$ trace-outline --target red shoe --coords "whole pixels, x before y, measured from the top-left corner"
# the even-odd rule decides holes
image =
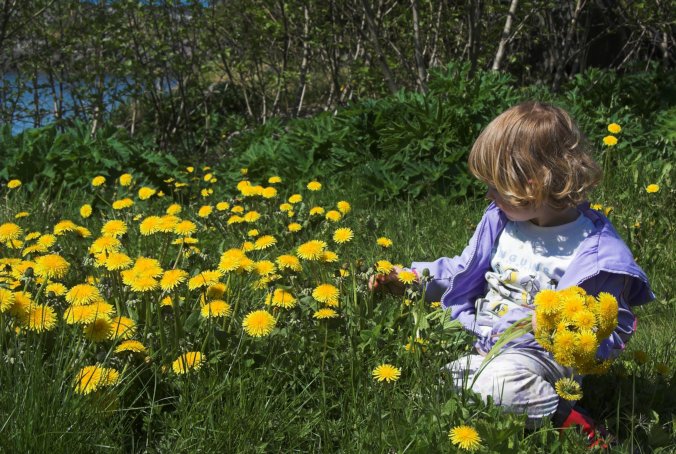
[[[560,433],[565,429],[577,426],[587,436],[590,448],[594,447],[598,447],[608,450],[609,446],[606,440],[609,434],[605,428],[601,426],[596,426],[593,420],[584,410],[579,407],[573,407],[567,403],[564,405],[560,405],[555,416],[553,422],[559,427]]]

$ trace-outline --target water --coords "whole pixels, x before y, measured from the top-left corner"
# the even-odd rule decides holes
[[[52,122],[56,119],[54,111],[54,97],[62,99],[62,118],[69,118],[77,117],[91,119],[94,110],[92,106],[96,96],[96,90],[82,83],[68,84],[61,84],[55,83],[55,93],[52,89],[48,76],[44,74],[39,74],[36,85],[33,80],[22,79],[18,74],[9,72],[3,75],[0,81],[0,102],[1,108],[5,113],[11,110],[15,112],[11,122],[12,134],[18,134],[26,129],[35,127],[35,112],[36,108],[35,95],[39,95],[37,104],[40,114],[40,126],[44,126]],[[105,77],[104,84],[103,104],[105,112],[110,112],[130,97],[130,81]],[[17,87],[17,82],[22,82],[22,87]]]

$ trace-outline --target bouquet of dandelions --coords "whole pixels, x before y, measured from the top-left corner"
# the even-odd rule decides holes
[[[611,335],[618,323],[618,304],[616,298],[609,293],[601,292],[596,297],[587,294],[585,290],[579,287],[571,287],[563,290],[541,290],[534,298],[535,313],[533,326],[532,317],[527,317],[517,322],[505,331],[486,357],[484,364],[497,354],[503,346],[529,332],[533,332],[536,341],[561,365],[572,369],[573,375],[600,374],[606,373],[610,365],[610,360],[600,361],[596,358],[597,351],[602,341]],[[559,380],[555,385],[558,394],[566,400],[578,400],[583,396],[579,385],[572,377]]]

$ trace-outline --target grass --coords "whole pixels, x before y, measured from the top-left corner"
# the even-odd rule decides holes
[[[270,250],[251,252],[252,257],[271,260],[304,240],[325,238],[341,259],[333,265],[306,265],[299,277],[283,279],[300,302],[293,311],[274,310],[279,324],[269,337],[251,338],[240,329],[241,318],[250,310],[263,308],[264,290],[251,289],[256,279],[247,273],[223,277],[230,287],[228,302],[240,304],[231,324],[200,319],[194,312],[200,294],[183,289],[175,295],[179,312],[153,305],[159,293],[138,296],[117,286],[109,273],[93,266],[86,250],[107,216],[123,217],[132,228],[123,241],[130,256],[142,255],[175,257],[178,249],[161,236],[140,236],[132,214],[112,213],[101,201],[91,219],[79,219],[78,207],[93,196],[87,191],[46,196],[8,195],[0,219],[8,223],[19,210],[32,213],[21,221],[26,230],[46,232],[60,219],[68,218],[88,227],[95,235],[87,240],[71,235],[58,238],[56,250],[72,264],[64,283],[71,286],[94,274],[109,301],[132,313],[145,313],[142,304],[151,304],[149,330],[139,330],[136,337],[150,349],[147,357],[112,352],[118,341],[91,342],[83,337],[81,327],[60,322],[50,333],[15,332],[21,326],[6,313],[2,313],[0,340],[0,452],[18,452],[456,452],[447,437],[450,428],[464,423],[476,427],[482,438],[482,452],[587,452],[581,437],[569,431],[561,435],[548,423],[536,431],[526,431],[523,416],[507,414],[469,392],[455,392],[442,374],[441,367],[469,350],[472,339],[455,325],[414,298],[408,306],[402,298],[372,295],[364,285],[377,259],[405,264],[459,253],[471,235],[487,203],[479,197],[452,203],[440,197],[381,206],[335,189],[317,194],[306,193],[306,208],[298,208],[298,217],[316,202],[328,207],[339,199],[355,201],[352,212],[340,224],[308,223],[297,237],[282,232],[289,218],[276,212],[278,203],[260,208],[265,220],[258,229],[278,236],[279,244]],[[651,279],[658,300],[636,310],[640,325],[628,348],[606,376],[585,379],[583,404],[619,438],[615,452],[668,452],[676,448],[673,429],[674,340],[671,334],[676,316],[674,223],[673,191],[664,181],[661,193],[645,194],[643,182],[631,184],[617,176],[592,194],[591,201],[614,207],[610,217]],[[179,216],[197,221],[201,252],[178,261],[191,274],[217,266],[221,251],[242,243],[247,228],[223,225],[194,216],[202,201],[192,198]],[[312,286],[333,280],[333,274],[342,266],[352,274],[337,282],[341,289],[340,319],[316,321],[311,315],[318,305],[310,296]],[[80,366],[102,362],[121,371],[121,383],[85,396],[75,393],[72,380]],[[171,362],[180,352],[200,350],[206,354],[207,362],[199,371],[179,376],[170,371]],[[394,383],[376,383],[370,375],[374,367],[386,361],[402,369],[401,379]],[[409,352],[404,347],[414,336],[413,315],[430,323],[422,332],[427,343]],[[353,227],[356,237],[349,245],[337,247],[328,240],[336,226]],[[133,213],[161,214],[170,201],[160,199],[136,203]],[[377,247],[374,239],[382,235],[394,240],[391,250]],[[61,297],[46,297],[61,315],[65,306]],[[38,291],[34,279],[21,281],[30,292]],[[1,252],[6,257],[16,252],[5,248]],[[173,329],[175,321],[181,325],[180,335]],[[105,202],[111,194],[100,193]]]

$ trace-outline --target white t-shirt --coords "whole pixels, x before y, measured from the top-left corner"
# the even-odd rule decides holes
[[[532,308],[532,302],[535,295],[539,290],[555,288],[575,255],[582,241],[594,231],[594,226],[591,220],[581,214],[571,223],[556,226],[542,227],[528,221],[507,223],[492,251],[491,270],[486,273],[487,289],[486,296],[476,301],[477,323],[478,332],[484,336],[490,335],[494,321],[516,307],[525,307]]]

